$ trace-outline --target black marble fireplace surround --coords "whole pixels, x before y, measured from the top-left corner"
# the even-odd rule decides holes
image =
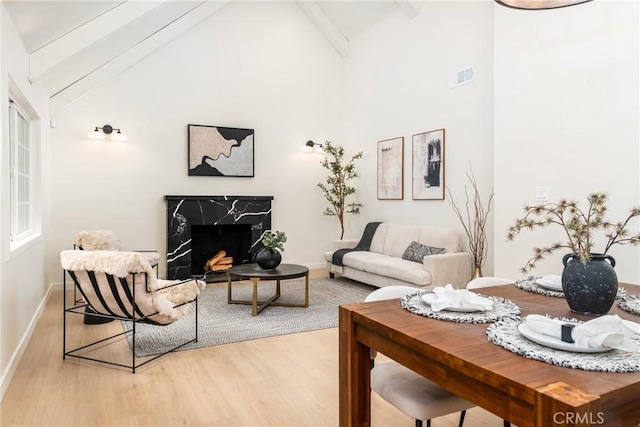
[[[272,196],[187,196],[165,195],[167,214],[167,279],[186,279],[193,276],[202,276],[204,263],[202,262],[216,254],[222,241],[234,240],[238,243],[237,248],[227,250],[233,251],[234,265],[250,261],[262,246],[260,239],[264,232],[271,229],[271,206]],[[194,238],[197,245],[196,251],[191,251]],[[207,242],[207,236],[211,236],[213,240]],[[231,227],[236,224],[242,227]],[[245,232],[251,234],[244,237]],[[208,251],[214,252],[207,256]],[[218,236],[221,241],[216,242]]]

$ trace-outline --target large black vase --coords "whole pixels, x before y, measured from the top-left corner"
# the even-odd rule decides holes
[[[562,275],[562,286],[568,305],[572,311],[581,314],[593,316],[599,316],[608,313],[614,302],[617,294],[618,286],[617,276],[614,269],[615,265],[615,260],[611,255],[591,254],[589,260],[583,263],[577,254],[572,253],[564,256],[563,261],[564,269]]]
[[[278,250],[272,249],[262,248],[256,255],[255,259],[257,263],[262,269],[269,270],[275,269],[281,262],[281,255]]]

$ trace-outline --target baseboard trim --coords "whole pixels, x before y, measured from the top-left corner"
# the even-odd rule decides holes
[[[313,264],[308,264],[305,266],[311,270],[326,270],[326,263],[315,263]]]
[[[20,341],[18,346],[11,357],[8,367],[2,375],[2,379],[0,381],[0,402],[2,401],[20,362],[21,358],[24,354],[39,320],[43,313],[52,292],[56,290],[54,284],[49,286],[44,297],[33,316],[25,333]],[[60,291],[62,288],[62,284],[60,284]]]
[[[49,292],[60,291],[64,290],[63,289],[63,283],[61,282],[57,283],[53,283],[50,285]],[[74,289],[71,287],[69,287],[69,289]],[[69,286],[69,284],[66,285]],[[71,284],[72,286],[72,283]]]

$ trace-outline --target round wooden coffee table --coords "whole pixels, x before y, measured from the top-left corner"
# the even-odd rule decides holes
[[[309,282],[309,269],[301,265],[291,264],[280,264],[276,269],[270,270],[264,270],[259,265],[255,264],[245,264],[234,266],[226,270],[228,282],[228,304],[246,304],[252,306],[252,315],[256,316],[269,305],[275,306],[296,307],[308,308]],[[305,276],[305,292],[304,303],[286,303],[277,301],[281,294],[280,280],[299,278]],[[240,279],[247,279],[251,281],[253,285],[252,300],[234,300],[232,297],[232,277]],[[258,283],[261,281],[273,281],[277,281],[276,288],[276,293],[265,301],[258,301]]]

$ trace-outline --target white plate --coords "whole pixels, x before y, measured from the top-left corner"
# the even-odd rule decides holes
[[[535,280],[535,283],[544,288],[556,291],[563,291],[562,285],[561,281],[560,276],[555,275],[551,276],[545,276]]]
[[[613,349],[611,348],[603,348],[579,347],[574,343],[565,342],[553,337],[535,332],[523,322],[518,325],[518,331],[525,337],[532,341],[544,346],[564,351],[586,353],[598,353],[610,351]]]
[[[477,308],[476,308],[456,306],[452,306],[454,307],[446,307],[441,310],[442,311],[459,312],[464,313],[479,312],[484,310]],[[423,294],[421,297],[423,301],[429,305],[433,304],[432,303],[432,302],[429,298],[430,295],[436,296],[432,293],[426,293],[428,294]]]

